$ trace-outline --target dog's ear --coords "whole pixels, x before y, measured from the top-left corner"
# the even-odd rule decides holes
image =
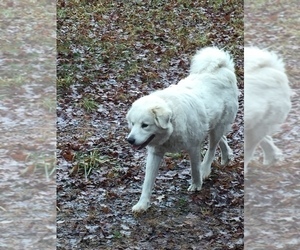
[[[163,107],[156,107],[151,110],[154,116],[155,124],[159,127],[164,128],[162,129],[167,129],[170,122],[172,113],[171,110],[162,108]]]

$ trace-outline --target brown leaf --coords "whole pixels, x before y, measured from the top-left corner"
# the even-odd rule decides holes
[[[69,161],[73,161],[74,157],[73,151],[72,153],[70,150],[66,150],[68,151],[63,152],[63,156],[65,159],[65,160]]]
[[[27,158],[29,154],[25,153],[22,151],[15,151],[11,153],[10,156],[12,158],[17,161],[25,161]]]

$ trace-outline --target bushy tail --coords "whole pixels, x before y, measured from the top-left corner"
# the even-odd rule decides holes
[[[197,52],[193,57],[191,63],[190,73],[195,74],[208,73],[212,73],[217,71],[221,68],[226,68],[233,72],[234,72],[234,63],[232,59],[228,53],[215,47],[207,47],[197,51]]]
[[[280,58],[273,52],[272,52],[265,50],[260,49],[256,47],[245,47],[244,50],[244,63],[245,71],[251,71],[267,67],[275,69],[282,72],[285,72],[285,67],[284,63],[281,58]]]

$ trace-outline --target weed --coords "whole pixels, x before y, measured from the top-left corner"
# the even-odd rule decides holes
[[[72,170],[73,172],[75,168],[77,173],[79,171],[84,171],[85,180],[87,181],[90,174],[93,169],[98,168],[103,164],[106,163],[114,163],[114,161],[107,156],[99,154],[101,153],[97,150],[92,150],[94,151],[86,152],[77,152],[75,155],[73,164],[74,166]]]
[[[56,159],[55,155],[50,155],[49,153],[45,152],[41,152],[37,151],[39,152],[34,152],[27,155],[26,162],[27,167],[23,170],[21,171],[21,175],[24,176],[31,174],[36,171],[44,171],[47,182],[49,180],[51,176],[53,176],[56,170],[55,163],[55,159]]]
[[[91,112],[96,110],[98,106],[98,105],[94,100],[87,97],[86,97],[84,98],[83,98],[81,102],[81,106],[88,112]]]
[[[57,82],[57,86],[61,88],[66,88],[70,86],[70,85],[74,83],[74,80],[72,76],[67,76],[63,78],[58,77]]]
[[[121,237],[122,239],[122,235],[120,231],[114,231],[113,234],[114,238],[120,239]]]
[[[17,76],[7,77],[0,77],[0,86],[3,87],[21,86],[26,82],[24,81],[26,81],[24,77],[16,75]]]
[[[46,110],[51,113],[56,109],[56,100],[52,99],[54,98],[44,97],[40,105],[40,106]]]
[[[181,208],[183,208],[187,207],[188,203],[188,201],[184,198],[180,198],[178,201],[177,205]]]
[[[211,214],[211,210],[208,208],[200,208],[201,214],[205,216],[207,216]]]

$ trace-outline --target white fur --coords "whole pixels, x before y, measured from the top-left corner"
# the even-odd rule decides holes
[[[254,153],[256,147],[260,145],[264,153],[264,165],[270,165],[280,159],[282,154],[280,149],[276,147],[271,136],[285,120],[291,107],[290,97],[291,93],[287,77],[285,73],[284,64],[282,60],[274,53],[259,49],[255,47],[247,47],[244,49],[245,71],[245,87],[244,91],[245,95],[245,113],[244,117],[245,123],[245,172],[247,172],[247,167]]]
[[[186,150],[190,156],[192,181],[188,190],[191,191],[201,190],[203,179],[209,176],[211,171],[211,164],[214,158],[216,148],[219,143],[221,150],[222,164],[227,165],[232,155],[232,151],[228,145],[225,135],[230,129],[231,125],[235,118],[238,107],[238,92],[234,70],[234,64],[228,53],[214,47],[210,47],[199,50],[193,58],[189,76],[179,82],[178,85],[173,85],[163,90],[157,91],[134,102],[127,115],[128,124],[131,131],[126,139],[137,148],[141,145],[152,135],[156,135],[148,145],[148,154],[146,164],[146,173],[141,196],[138,202],[132,209],[135,212],[145,211],[150,205],[150,197],[159,166],[163,157],[166,152],[177,152],[181,150]],[[209,136],[209,146],[203,161],[201,161],[201,145],[208,134]]]

